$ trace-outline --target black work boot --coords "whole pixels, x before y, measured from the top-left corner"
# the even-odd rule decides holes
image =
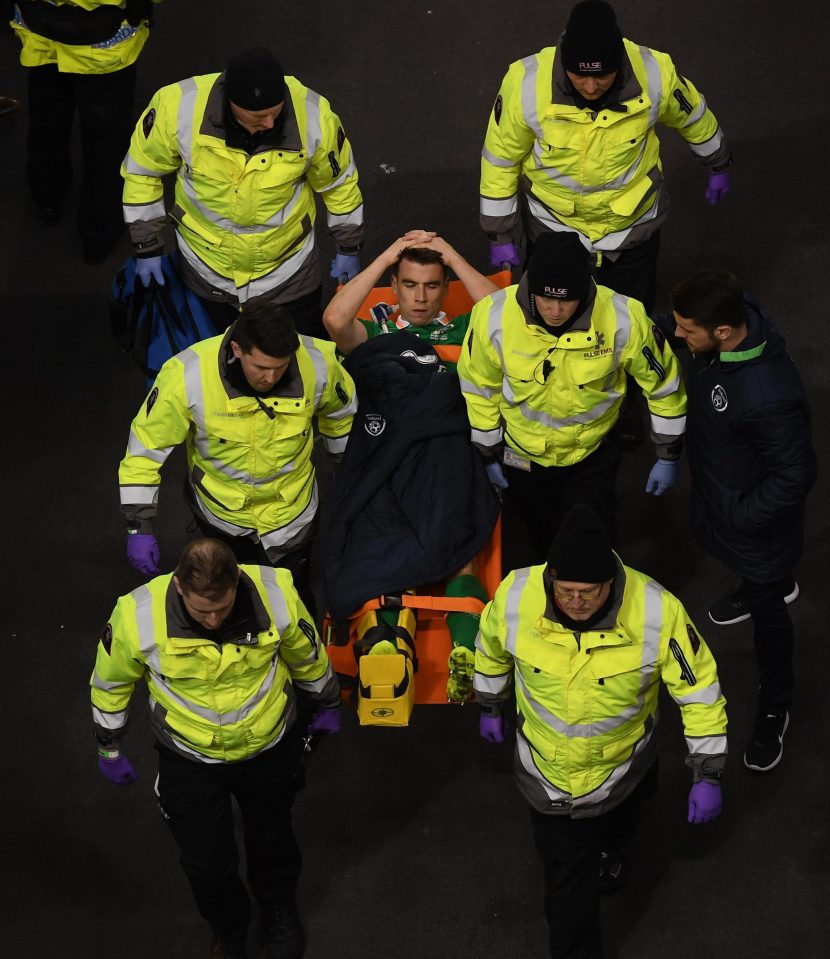
[[[263,904],[262,908],[265,932],[265,959],[301,959],[304,953],[304,934],[294,899],[292,898],[277,904]]]

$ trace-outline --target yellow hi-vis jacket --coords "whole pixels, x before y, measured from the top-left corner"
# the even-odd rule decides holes
[[[472,440],[487,458],[495,458],[503,443],[523,458],[543,466],[571,466],[591,454],[614,427],[626,388],[626,371],[642,388],[651,414],[652,436],[661,459],[677,459],[685,429],[686,397],[679,364],[664,336],[650,321],[641,303],[592,284],[593,293],[582,315],[568,331],[557,337],[552,329],[529,321],[529,299],[524,276],[520,284],[492,294],[475,304],[457,368],[472,430]]]
[[[202,341],[165,362],[150,393],[132,424],[127,451],[119,467],[121,505],[129,523],[150,532],[150,522],[156,513],[161,469],[175,445],[186,444],[189,480],[197,505],[211,524],[235,536],[255,530],[264,548],[277,551],[310,524],[317,510],[318,496],[312,457],[314,419],[329,452],[336,455],[344,452],[356,405],[353,381],[336,359],[334,344],[305,336],[274,391],[258,396],[238,390],[231,375],[233,326],[225,335]]]
[[[60,42],[43,35],[28,26],[19,7],[15,5],[11,25],[20,39],[22,46],[20,62],[24,67],[36,67],[53,64],[63,73],[88,74],[104,74],[119,71],[135,62],[148,38],[149,30],[145,21],[133,27],[124,19],[115,28],[110,38],[94,43],[74,43]],[[63,0],[56,3],[56,7],[72,7],[91,12],[104,7],[125,8],[125,0]]]
[[[193,760],[231,762],[248,759],[278,741],[294,721],[295,701],[291,683],[324,707],[339,705],[339,687],[312,620],[297,594],[288,570],[241,565],[238,591],[247,591],[252,611],[245,623],[258,630],[243,632],[220,644],[204,637],[187,619],[171,574],[160,576],[119,599],[98,644],[95,667],[90,682],[95,732],[101,746],[117,747],[127,728],[129,706],[136,682],[145,678],[149,691],[153,731],[161,743]]]
[[[279,119],[281,130],[278,144],[261,144],[253,155],[226,144],[224,74],[209,74],[163,87],[155,94],[136,126],[122,169],[124,213],[134,243],[143,254],[161,252],[165,215],[162,176],[176,171],[175,204],[169,215],[175,224],[179,250],[189,266],[208,284],[243,301],[279,288],[313,265],[313,287],[319,285],[314,247],[315,193],[320,194],[326,207],[329,230],[341,246],[358,247],[362,238],[363,204],[350,143],[328,101],[293,77],[285,77],[286,99]]]
[[[481,163],[481,225],[486,232],[506,241],[517,220],[519,185],[527,201],[531,239],[544,230],[570,229],[581,234],[586,248],[611,254],[642,242],[657,229],[667,213],[656,125],[658,121],[677,130],[703,164],[710,166],[727,162],[730,154],[716,119],[693,84],[677,74],[670,56],[624,39],[626,59],[620,80],[622,85],[617,100],[595,111],[578,106],[571,94],[566,74],[553,46],[511,64],[494,105],[486,134]]]
[[[568,814],[576,818],[598,815],[621,802],[645,775],[656,757],[655,731],[660,679],[680,708],[694,781],[717,777],[725,764],[727,750],[725,701],[719,685],[714,659],[677,598],[648,576],[618,563],[614,605],[601,623],[582,633],[574,633],[554,619],[549,595],[550,581],[543,565],[510,572],[482,613],[476,647],[474,687],[478,701],[498,714],[515,684],[518,717],[515,768],[519,788],[532,806],[542,812]]]

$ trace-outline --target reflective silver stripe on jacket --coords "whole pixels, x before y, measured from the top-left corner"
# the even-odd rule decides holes
[[[503,313],[506,300],[506,293],[503,289],[491,295],[491,305],[488,313],[487,326],[488,339],[490,344],[497,353],[499,360],[499,365],[504,369],[503,338]]]
[[[658,211],[658,206],[656,202],[637,220],[630,226],[618,231],[610,233],[596,241],[591,241],[586,234],[565,225],[535,197],[529,193],[524,193],[529,212],[539,223],[543,224],[545,229],[555,232],[572,232],[577,234],[585,247],[592,252],[613,252],[622,246],[634,228],[656,218]]]
[[[364,206],[362,203],[352,211],[348,213],[338,214],[327,211],[327,226],[331,229],[340,226],[361,226],[363,223]]]
[[[674,696],[673,698],[678,705],[687,705],[694,704],[711,705],[717,702],[722,696],[722,691],[719,682],[717,680],[703,689],[680,696]]]
[[[104,712],[100,708],[93,706],[92,710],[94,723],[101,728],[110,732],[122,729],[126,724],[128,710],[126,709],[115,712]],[[94,684],[96,688],[101,688],[98,684]]]
[[[474,691],[493,697],[497,697],[501,694],[510,686],[513,674],[512,669],[510,672],[497,676],[490,676],[478,671],[474,672],[473,687]]]
[[[134,160],[128,152],[124,160],[124,166],[127,174],[140,175],[159,179],[167,174],[161,171],[144,167]]]
[[[134,456],[144,457],[160,464],[164,463],[174,448],[173,446],[156,449],[149,449],[142,444],[131,427],[128,443],[127,453]]]
[[[640,756],[649,746],[653,734],[654,726],[647,727],[643,736],[634,746],[630,757],[625,761],[613,769],[607,779],[599,786],[589,793],[574,800],[574,808],[579,808],[583,806],[594,806],[602,803],[614,792],[618,784],[627,777],[632,766],[638,761]]]
[[[688,143],[690,150],[697,156],[703,158],[707,157],[715,153],[721,148],[724,137],[719,126],[714,135],[707,140],[701,143]]]
[[[292,679],[293,685],[298,689],[314,694],[319,695],[323,693],[328,685],[333,681],[334,676],[331,664],[329,663],[323,676],[316,680],[304,680]]]
[[[485,216],[498,217],[508,216],[514,214],[518,208],[518,202],[516,194],[507,198],[497,199],[481,196],[480,201],[480,213]]]
[[[336,456],[344,453],[348,443],[348,435],[335,438],[334,437],[322,436],[324,447],[329,454]]]
[[[459,381],[462,393],[467,393],[473,395],[479,396],[486,399],[490,399],[499,392],[486,386],[479,386],[464,378],[459,376]]]
[[[639,51],[643,61],[647,77],[647,94],[649,98],[649,128],[654,127],[658,122],[660,113],[663,89],[662,77],[659,65],[651,50],[647,47],[639,46]]]
[[[555,803],[570,803],[572,798],[570,794],[557,788],[544,777],[534,762],[531,748],[520,729],[516,736],[516,755],[519,763],[523,769],[544,791],[550,802]]]
[[[685,430],[686,416],[681,416],[670,418],[660,416],[652,412],[650,412],[652,430],[655,434],[676,437],[684,434]]]
[[[500,157],[494,154],[489,150],[485,146],[482,150],[481,157],[489,163],[494,166],[508,169],[517,167],[519,165],[516,161]]]
[[[521,83],[521,98],[523,118],[526,124],[540,140],[544,135],[538,116],[536,87],[539,64],[538,57],[534,54],[522,59],[521,63],[524,69],[524,73]]]
[[[307,87],[306,94],[306,151],[309,158],[315,154],[322,141],[320,99],[320,95]]]
[[[687,128],[697,122],[705,113],[707,109],[707,104],[704,97],[701,96],[699,104],[688,117],[683,126],[683,128]]]
[[[163,200],[159,200],[143,204],[134,203],[124,204],[124,209],[123,213],[125,222],[129,224],[138,221],[143,221],[166,216],[165,204]]]
[[[267,574],[261,582],[268,599],[271,617],[276,628],[281,637],[288,628],[290,624],[285,597],[278,583]]]
[[[177,245],[181,254],[196,273],[210,285],[217,289],[235,296],[242,305],[249,299],[275,289],[283,285],[297,273],[307,258],[311,256],[315,248],[315,235],[313,229],[307,235],[297,252],[277,265],[273,270],[239,287],[236,286],[233,280],[216,272],[201,259],[188,245],[181,232],[176,230]]]
[[[318,188],[317,192],[321,194],[337,188],[342,185],[353,175],[357,172],[357,168],[353,156],[346,167],[335,180]]]
[[[499,445],[503,439],[503,429],[500,425],[499,427],[485,431],[471,428],[471,442],[479,446],[488,447],[493,447]]]
[[[324,354],[315,344],[312,337],[300,333],[299,339],[306,350],[312,363],[315,377],[313,408],[316,412],[319,407],[322,395],[328,383],[328,368]]]
[[[319,497],[316,479],[313,484],[311,497],[308,504],[300,514],[292,519],[284,526],[261,535],[260,540],[264,549],[268,551],[274,550],[299,537],[300,533],[311,524],[318,509]]]
[[[622,394],[616,391],[607,391],[607,396],[588,410],[564,418],[556,418],[544,411],[534,409],[526,402],[516,403],[512,385],[509,380],[505,377],[502,395],[506,405],[517,408],[525,419],[538,423],[547,428],[558,429],[570,427],[578,424],[587,425],[599,419],[618,402]]]
[[[193,116],[198,93],[198,88],[194,77],[179,81],[179,86],[182,92],[177,113],[177,144],[183,167],[186,171],[192,164],[193,124]]]
[[[516,649],[518,638],[519,616],[519,606],[522,593],[528,581],[532,568],[525,568],[516,571],[513,583],[509,587],[506,599],[504,616],[505,626],[504,648],[516,659]]]
[[[119,487],[120,505],[157,505],[160,485],[156,484],[154,485],[123,485]]]
[[[654,400],[662,399],[674,393],[679,389],[681,380],[678,375],[671,380],[663,384],[656,390],[650,394],[649,399]]]
[[[693,737],[686,736],[685,740],[690,754],[694,756],[727,754],[728,747],[727,742],[727,738],[725,734],[722,735]]]

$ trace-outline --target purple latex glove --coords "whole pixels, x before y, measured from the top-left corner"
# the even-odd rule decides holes
[[[704,824],[712,821],[720,815],[722,808],[722,795],[720,785],[702,781],[694,784],[691,788],[688,801],[688,822],[698,824]]]
[[[520,259],[518,249],[514,243],[510,242],[503,244],[491,243],[490,248],[490,260],[492,265],[498,270],[502,270],[505,263],[517,268],[520,264]]]
[[[326,708],[319,711],[314,715],[308,727],[308,735],[325,733],[328,734],[335,734],[340,732],[342,719],[340,707]]]
[[[127,542],[127,558],[131,565],[139,572],[145,575],[155,575],[160,573],[159,563],[160,559],[160,551],[156,537],[152,534],[133,533],[128,535]]]
[[[705,195],[710,205],[716,205],[718,201],[724,199],[729,192],[730,188],[730,175],[728,170],[723,170],[719,172],[709,172],[708,185]]]
[[[353,279],[361,270],[360,257],[356,254],[351,254],[337,253],[331,264],[330,276],[337,281],[341,282],[344,276],[346,281]]]
[[[162,256],[150,256],[152,257],[136,258],[136,274],[141,281],[144,287],[148,287],[152,278],[161,286],[165,286],[165,280],[162,268]]]
[[[500,743],[504,742],[505,734],[505,725],[503,716],[499,715],[498,716],[485,713],[480,714],[480,735],[486,741],[493,743]]]
[[[499,489],[506,489],[509,484],[504,472],[501,464],[494,460],[486,465],[485,469],[489,480],[491,484]]]
[[[659,497],[667,492],[676,485],[679,471],[679,462],[658,459],[652,468],[649,474],[645,491]]]
[[[99,768],[105,777],[115,784],[122,786],[128,786],[137,780],[138,776],[132,764],[125,756],[122,755],[111,759],[99,756],[98,762]]]

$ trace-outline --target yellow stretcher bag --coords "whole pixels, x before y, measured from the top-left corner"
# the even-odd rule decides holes
[[[409,724],[415,701],[414,660],[414,650],[415,616],[413,610],[401,610],[397,625],[393,628],[398,652],[373,655],[368,651],[358,657],[357,694],[357,712],[360,725],[405,726]],[[373,613],[367,615],[377,624],[377,616]]]

